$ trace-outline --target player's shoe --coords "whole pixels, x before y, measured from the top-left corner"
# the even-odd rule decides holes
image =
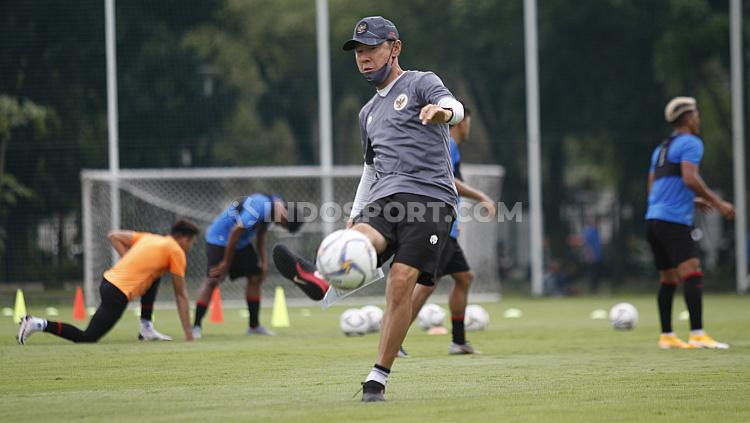
[[[385,386],[373,380],[363,382],[362,387],[362,402],[381,402],[385,401],[384,390],[385,392]]]
[[[276,334],[272,331],[268,330],[265,326],[260,325],[254,328],[250,327],[249,326],[246,333],[250,336],[251,335],[272,336]]]
[[[201,339],[202,335],[202,330],[200,326],[193,326],[192,331],[193,338],[196,340]]]
[[[141,322],[139,334],[138,339],[142,341],[172,341],[172,337],[163,334],[159,332],[153,327],[153,323],[150,321],[146,321],[142,320]]]
[[[397,356],[397,357],[402,358],[409,358],[410,356],[403,346],[400,346]]]
[[[47,323],[45,319],[43,319],[29,315],[27,315],[21,320],[17,338],[18,344],[25,345],[26,341],[30,335],[36,332],[43,331],[45,328]]]
[[[463,344],[459,344],[452,342],[449,347],[449,355],[462,355],[477,354],[481,354],[481,352],[475,349],[467,342]]]
[[[273,259],[276,266],[279,271],[283,276],[292,281],[305,292],[308,297],[316,301],[322,300],[329,288],[329,284],[321,277],[314,264],[291,251],[285,246],[281,244],[275,244],[273,251]]]
[[[680,339],[675,335],[671,335],[661,334],[659,338],[658,345],[658,349],[688,349],[697,348],[697,347],[685,342]]]
[[[707,334],[701,335],[690,335],[688,343],[692,346],[699,348],[720,349],[726,349],[730,348],[729,344],[723,343],[717,341]]]

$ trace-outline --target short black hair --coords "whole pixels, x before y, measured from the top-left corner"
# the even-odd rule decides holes
[[[172,227],[170,233],[173,236],[183,236],[191,238],[196,236],[200,232],[198,226],[192,222],[188,220],[184,219],[179,219]]]
[[[296,233],[300,229],[304,222],[301,218],[299,211],[293,203],[291,206],[287,203],[286,207],[287,209],[287,220],[286,229],[291,233]]]

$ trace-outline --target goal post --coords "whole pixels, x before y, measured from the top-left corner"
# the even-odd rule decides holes
[[[85,170],[81,172],[84,261],[84,289],[87,306],[94,306],[99,302],[98,288],[103,272],[112,266],[112,249],[106,237],[111,221],[110,192],[113,186],[119,188],[121,224],[122,229],[166,234],[176,219],[186,218],[194,221],[203,230],[189,255],[186,278],[192,299],[206,274],[204,231],[213,219],[236,198],[255,192],[276,192],[290,202],[320,206],[324,180],[331,179],[333,188],[333,204],[318,210],[297,234],[290,234],[281,228],[272,226],[267,237],[268,256],[273,245],[280,241],[312,259],[319,243],[329,230],[343,228],[348,216],[343,213],[343,206],[353,201],[362,171],[362,166],[334,166],[328,173],[315,166],[163,169],[120,169],[116,183],[112,184],[112,174],[105,170]],[[501,291],[496,268],[498,230],[497,223],[468,221],[461,223],[459,240],[476,275],[472,293],[497,295]],[[462,164],[462,173],[467,183],[480,189],[495,199],[500,199],[504,170],[501,166]],[[302,292],[278,273],[270,263],[268,277],[263,286],[263,296],[270,299],[276,286],[283,286],[290,302],[307,299]],[[222,295],[229,301],[244,301],[245,280],[239,279],[233,282],[225,281],[222,285]],[[363,295],[383,295],[385,284],[374,284]],[[165,286],[159,291],[159,299],[173,298],[172,288]],[[451,284],[439,284],[438,290],[446,293]],[[324,211],[334,218],[333,223],[319,215]]]

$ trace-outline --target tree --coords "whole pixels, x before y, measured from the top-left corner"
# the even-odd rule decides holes
[[[16,98],[5,95],[0,95],[0,257],[5,252],[5,242],[7,234],[6,227],[6,220],[11,209],[18,204],[19,199],[30,199],[33,195],[33,191],[18,181],[13,175],[5,173],[6,150],[14,135],[23,130],[27,129],[35,134],[43,136],[47,131],[47,123],[51,114],[50,110],[27,100],[19,102]]]

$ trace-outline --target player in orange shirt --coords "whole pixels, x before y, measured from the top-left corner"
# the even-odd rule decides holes
[[[146,293],[157,278],[167,271],[171,273],[175,292],[175,300],[187,342],[193,340],[189,317],[189,302],[185,280],[186,252],[190,250],[199,231],[196,225],[186,220],[179,220],[173,226],[169,236],[164,236],[142,232],[121,231],[131,236],[129,240],[125,239],[125,246],[130,245],[126,252],[115,246],[123,256],[113,267],[104,273],[100,288],[101,303],[84,332],[70,324],[59,322],[50,322],[45,319],[28,315],[22,319],[17,339],[20,344],[24,344],[29,336],[35,332],[44,331],[78,343],[89,343],[96,342],[112,328],[122,315],[129,301]]]

